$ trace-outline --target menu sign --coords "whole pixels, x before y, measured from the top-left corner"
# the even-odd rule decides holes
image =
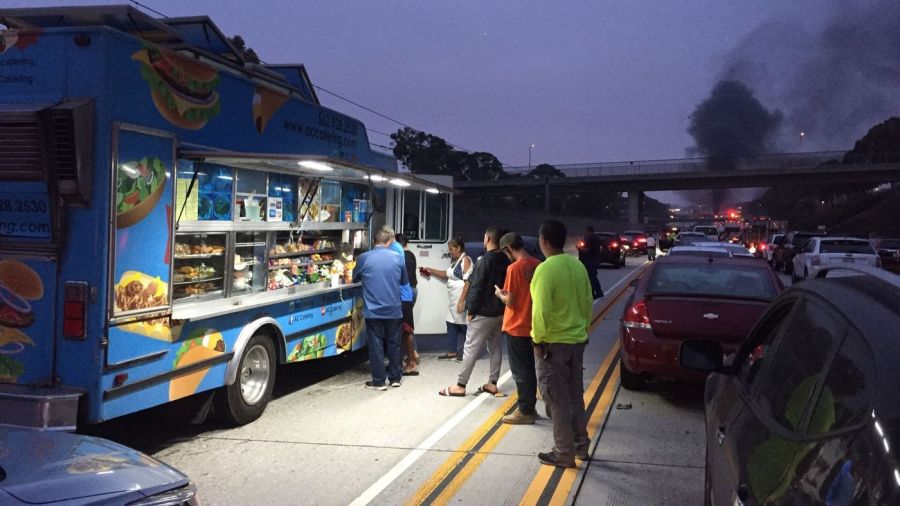
[[[10,238],[51,239],[51,219],[49,197],[45,186],[39,183],[10,182],[4,185],[0,195],[0,236]]]

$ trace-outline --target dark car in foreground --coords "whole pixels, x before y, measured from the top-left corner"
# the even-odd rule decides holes
[[[608,232],[593,233],[593,237],[581,237],[576,242],[579,259],[586,259],[592,256],[597,264],[609,264],[617,268],[625,265],[625,251],[618,235]]]
[[[195,488],[186,476],[173,468],[142,453],[105,439],[62,432],[28,430],[0,426],[0,505],[42,504],[91,505],[98,504],[148,506],[189,506],[199,504]]]
[[[832,267],[819,272],[817,276],[784,292],[770,306],[734,356],[723,359],[727,351],[710,341],[685,341],[680,354],[682,365],[702,371],[713,371],[706,382],[706,504],[900,504],[900,476],[896,454],[900,444],[900,407],[896,392],[900,379],[900,277],[872,267]]]
[[[678,363],[678,354],[682,341],[692,339],[704,339],[719,343],[726,349],[734,351],[772,300],[783,290],[783,285],[774,272],[766,263],[751,259],[710,256],[675,255],[659,258],[641,278],[625,307],[620,334],[621,384],[628,389],[641,389],[648,378],[702,380],[706,374],[684,369]]]

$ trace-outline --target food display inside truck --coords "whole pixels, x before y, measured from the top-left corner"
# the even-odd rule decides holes
[[[441,231],[421,241],[422,256],[445,249],[452,199],[452,187],[398,172],[394,157],[371,149],[362,122],[320,105],[303,65],[267,67],[245,62],[208,18],[198,18],[195,25],[156,19],[128,6],[0,9],[0,22],[9,28],[1,39],[18,41],[0,49],[0,66],[28,60],[29,81],[0,81],[0,142],[13,135],[23,153],[37,153],[63,142],[71,157],[21,157],[28,162],[11,166],[12,157],[0,154],[0,370],[0,423],[53,428],[73,427],[77,422],[98,422],[200,393],[233,423],[248,423],[261,415],[272,393],[276,364],[340,355],[364,347],[361,286],[351,281],[356,258],[370,247],[375,226],[404,227],[395,212],[405,192],[439,194],[445,207],[430,212],[428,230]],[[212,38],[195,41],[194,28],[206,29]]]

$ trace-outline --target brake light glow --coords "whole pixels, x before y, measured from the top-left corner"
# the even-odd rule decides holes
[[[617,248],[619,246],[618,242],[613,241],[613,242],[610,243],[610,247],[613,248]]]
[[[627,328],[634,328],[639,329],[652,330],[649,315],[644,301],[638,301],[627,310],[623,318],[623,326]]]
[[[578,241],[577,246],[579,248],[583,248],[585,246],[585,242],[583,241]]]
[[[645,238],[639,238],[637,241],[637,242],[642,243],[646,243],[647,241],[647,239]]]

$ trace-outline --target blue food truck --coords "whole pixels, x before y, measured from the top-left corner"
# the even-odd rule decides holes
[[[232,423],[249,423],[260,416],[270,398],[278,364],[328,357],[364,347],[361,289],[351,278],[355,258],[369,247],[373,231],[384,223],[409,234],[421,265],[440,265],[444,260],[452,210],[452,186],[399,172],[394,157],[371,149],[362,122],[322,106],[303,65],[259,65],[246,61],[208,17],[156,19],[128,6],[2,9],[0,40],[0,424],[62,429],[102,421],[201,393]],[[428,287],[419,305],[447,306],[445,290]]]

